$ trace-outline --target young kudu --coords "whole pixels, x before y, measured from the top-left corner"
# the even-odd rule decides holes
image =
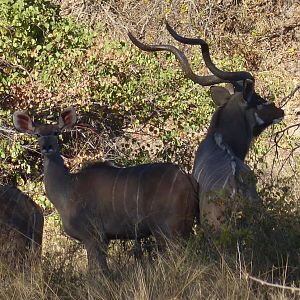
[[[225,196],[233,197],[239,196],[252,201],[258,201],[259,197],[256,190],[256,179],[250,169],[244,162],[245,157],[250,147],[251,141],[270,125],[279,122],[284,116],[283,110],[259,96],[254,89],[254,78],[249,72],[225,72],[217,68],[211,60],[208,45],[204,40],[197,38],[186,38],[178,35],[166,21],[166,28],[172,36],[181,43],[201,46],[202,55],[206,65],[213,75],[203,76],[196,75],[192,70],[188,61],[183,52],[171,45],[146,45],[137,40],[132,34],[128,33],[130,39],[139,48],[146,51],[168,51],[174,54],[179,61],[182,69],[187,77],[196,83],[205,86],[209,86],[220,83],[230,83],[233,87],[232,95],[225,87],[214,86],[210,88],[213,101],[217,105],[217,109],[213,115],[206,137],[200,144],[196,153],[193,170],[193,175],[198,183],[200,218],[202,223],[204,219],[218,229],[224,217],[225,206],[224,202]]]
[[[13,267],[24,266],[33,259],[35,260],[40,258],[41,254],[43,227],[44,220],[41,208],[30,198],[18,189],[16,187],[0,185],[0,238],[1,242],[0,253],[0,258],[2,262]]]
[[[165,238],[185,237],[189,235],[198,209],[196,187],[197,185],[192,177],[183,173],[178,166],[168,163],[159,163],[147,164],[124,168],[114,166],[110,164],[97,162],[83,168],[77,173],[71,174],[65,165],[59,151],[58,136],[64,130],[69,129],[77,122],[74,108],[69,108],[61,113],[58,125],[35,125],[27,114],[22,112],[15,112],[13,116],[14,124],[17,130],[37,136],[41,151],[44,157],[44,182],[47,196],[57,209],[62,219],[63,228],[67,234],[83,243],[87,251],[88,257],[89,269],[94,270],[96,265],[107,271],[106,255],[108,243],[112,239],[132,239],[137,240],[152,234],[160,245],[164,246]]]

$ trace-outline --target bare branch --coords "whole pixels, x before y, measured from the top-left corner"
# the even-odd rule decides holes
[[[7,133],[12,135],[16,133],[16,131],[8,128],[2,127],[0,127],[0,131]]]
[[[295,123],[297,124],[290,125],[279,131],[275,133],[275,143],[278,143],[280,139],[281,139],[282,135],[281,136],[278,141],[277,137],[281,134],[282,134],[283,134],[287,131],[293,128],[295,128],[296,131],[300,126],[300,121],[299,123]]]
[[[275,133],[274,140],[274,146],[271,148],[275,147],[275,157],[273,158],[272,167],[272,174],[273,172],[276,160],[276,157],[278,160],[279,154],[278,148],[283,148],[278,145],[284,136],[286,132],[294,128],[294,132],[298,129],[300,128],[300,123],[295,123],[297,124],[290,125],[279,131]],[[290,162],[290,159],[294,157],[294,152],[300,148],[300,144],[296,143],[296,144],[290,151],[287,157],[284,159],[282,164],[279,170],[279,174],[287,162]],[[294,170],[293,170],[294,172],[296,171]]]
[[[246,274],[246,280],[250,279],[261,284],[262,285],[278,288],[282,289],[289,290],[293,293],[300,293],[300,288],[287,286],[278,284],[270,283],[266,281],[260,279],[252,276],[247,273]]]
[[[285,106],[288,102],[300,88],[300,83],[298,83],[292,91],[280,101],[281,103],[280,107],[283,108],[281,107]]]

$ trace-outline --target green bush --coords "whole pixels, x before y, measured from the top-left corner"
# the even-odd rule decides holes
[[[60,16],[59,6],[54,5],[51,1],[39,0],[35,1],[27,0],[5,0],[0,2],[0,53],[1,59],[8,64],[1,77],[0,93],[4,91],[9,92],[9,88],[14,84],[23,84],[32,80],[42,80],[46,83],[54,88],[59,79],[52,75],[55,68],[55,75],[63,76],[65,71],[71,67],[65,60],[66,56],[76,57],[85,49],[91,45],[94,35],[86,29],[75,22],[70,18]]]

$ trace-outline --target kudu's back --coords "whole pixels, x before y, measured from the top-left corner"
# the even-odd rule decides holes
[[[0,254],[2,261],[11,265],[22,263],[26,263],[26,259],[38,259],[41,254],[43,227],[44,220],[42,210],[38,205],[34,203],[32,199],[27,196],[15,187],[9,186],[0,186],[0,223],[1,227],[0,234],[1,243]]]
[[[71,197],[70,214],[71,229],[82,221],[82,228],[91,222],[91,226],[100,227],[109,239],[121,238],[130,239],[145,237],[156,231],[171,237],[175,235],[184,236],[189,234],[198,210],[196,187],[191,177],[181,171],[179,167],[172,164],[163,163],[147,164],[124,168],[120,168],[103,163],[97,163],[86,167],[73,176],[73,189]],[[77,218],[79,213],[81,217]]]

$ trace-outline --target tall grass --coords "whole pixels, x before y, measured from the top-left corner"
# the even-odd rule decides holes
[[[109,258],[110,274],[107,276],[100,273],[93,277],[88,276],[86,270],[86,258],[83,249],[77,244],[68,240],[61,243],[59,247],[45,245],[44,254],[41,265],[34,267],[31,273],[21,272],[17,273],[7,267],[0,267],[0,299],[6,300],[21,299],[141,299],[267,299],[297,299],[297,294],[284,290],[261,285],[249,279],[247,275],[251,270],[251,263],[246,265],[237,251],[235,256],[230,256],[217,251],[216,248],[206,243],[199,244],[193,237],[185,248],[174,243],[164,254],[154,252],[151,256],[145,255],[141,261],[137,262],[124,251],[120,245],[111,248]],[[283,271],[281,276],[276,278],[276,282],[285,283],[286,275]],[[267,274],[261,274],[261,279],[270,278]]]

